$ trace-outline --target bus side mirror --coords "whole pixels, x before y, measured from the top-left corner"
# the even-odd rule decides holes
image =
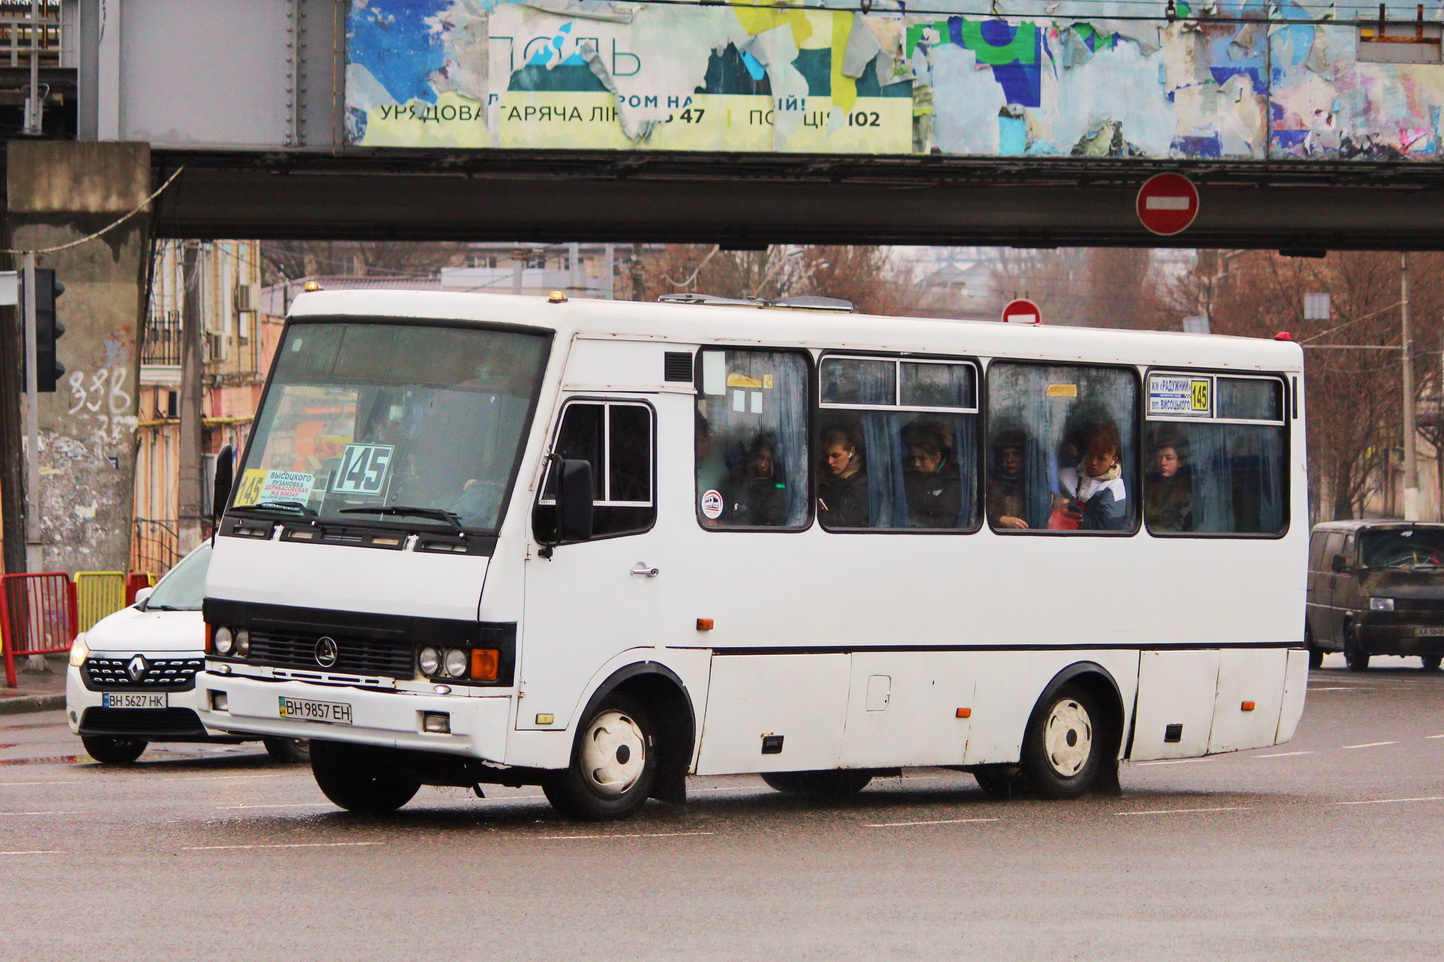
[[[562,459],[559,463],[558,484],[556,500],[557,510],[557,537],[561,543],[590,541],[593,531],[593,497],[592,466],[589,461]]]
[[[1340,573],[1348,571],[1349,567],[1345,554],[1339,553],[1332,556],[1331,568],[1333,572]]]
[[[213,543],[214,533],[218,528],[227,503],[230,497],[234,479],[233,458],[233,447],[227,443],[217,455],[212,496]]]

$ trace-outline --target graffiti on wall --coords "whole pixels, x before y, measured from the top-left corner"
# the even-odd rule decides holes
[[[908,5],[894,0],[860,3],[658,5],[582,0],[352,0],[347,26],[347,137],[352,146],[559,149],[743,151],[830,154],[1165,158],[1255,160],[1434,160],[1439,156],[1444,83],[1438,40],[1444,0],[1405,4],[1390,3],[1384,32],[1416,34],[1417,43],[1375,42],[1378,4],[1262,2],[1169,3],[1120,0],[936,0]]]

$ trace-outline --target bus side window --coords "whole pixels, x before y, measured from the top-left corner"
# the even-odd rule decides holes
[[[808,359],[804,353],[792,351],[704,349],[700,354],[700,378],[694,436],[696,513],[700,524],[707,529],[748,528],[803,528],[810,521],[807,427]]]
[[[653,419],[651,407],[637,402],[572,402],[565,408],[552,451],[565,459],[586,460],[592,464],[593,492],[593,538],[599,538],[644,532],[654,525],[656,513],[653,492]],[[549,470],[542,495],[534,512],[534,531],[545,541],[553,532],[555,482]]]

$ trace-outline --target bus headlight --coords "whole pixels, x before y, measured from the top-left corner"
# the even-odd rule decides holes
[[[1369,597],[1369,609],[1373,611],[1391,611],[1395,610],[1395,599],[1391,597]]]
[[[235,647],[237,655],[241,657],[248,657],[250,650],[250,637],[248,629],[240,629],[235,632]]]
[[[216,654],[226,656],[233,654],[235,650],[235,640],[233,632],[229,628],[222,626],[215,629],[212,637],[213,649]]]
[[[469,666],[469,656],[467,650],[457,649],[451,649],[446,652],[445,659],[445,668],[448,675],[455,678],[460,678],[466,676]]]
[[[434,675],[440,666],[441,656],[437,649],[430,647],[425,647],[420,651],[418,660],[421,673],[427,676]]]

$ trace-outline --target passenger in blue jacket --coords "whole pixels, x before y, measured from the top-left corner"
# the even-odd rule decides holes
[[[1121,450],[1117,428],[1110,423],[1095,423],[1086,429],[1082,438],[1082,455],[1077,466],[1059,470],[1059,493],[1048,527],[1057,530],[1127,530],[1130,525],[1125,484],[1121,477]]]

